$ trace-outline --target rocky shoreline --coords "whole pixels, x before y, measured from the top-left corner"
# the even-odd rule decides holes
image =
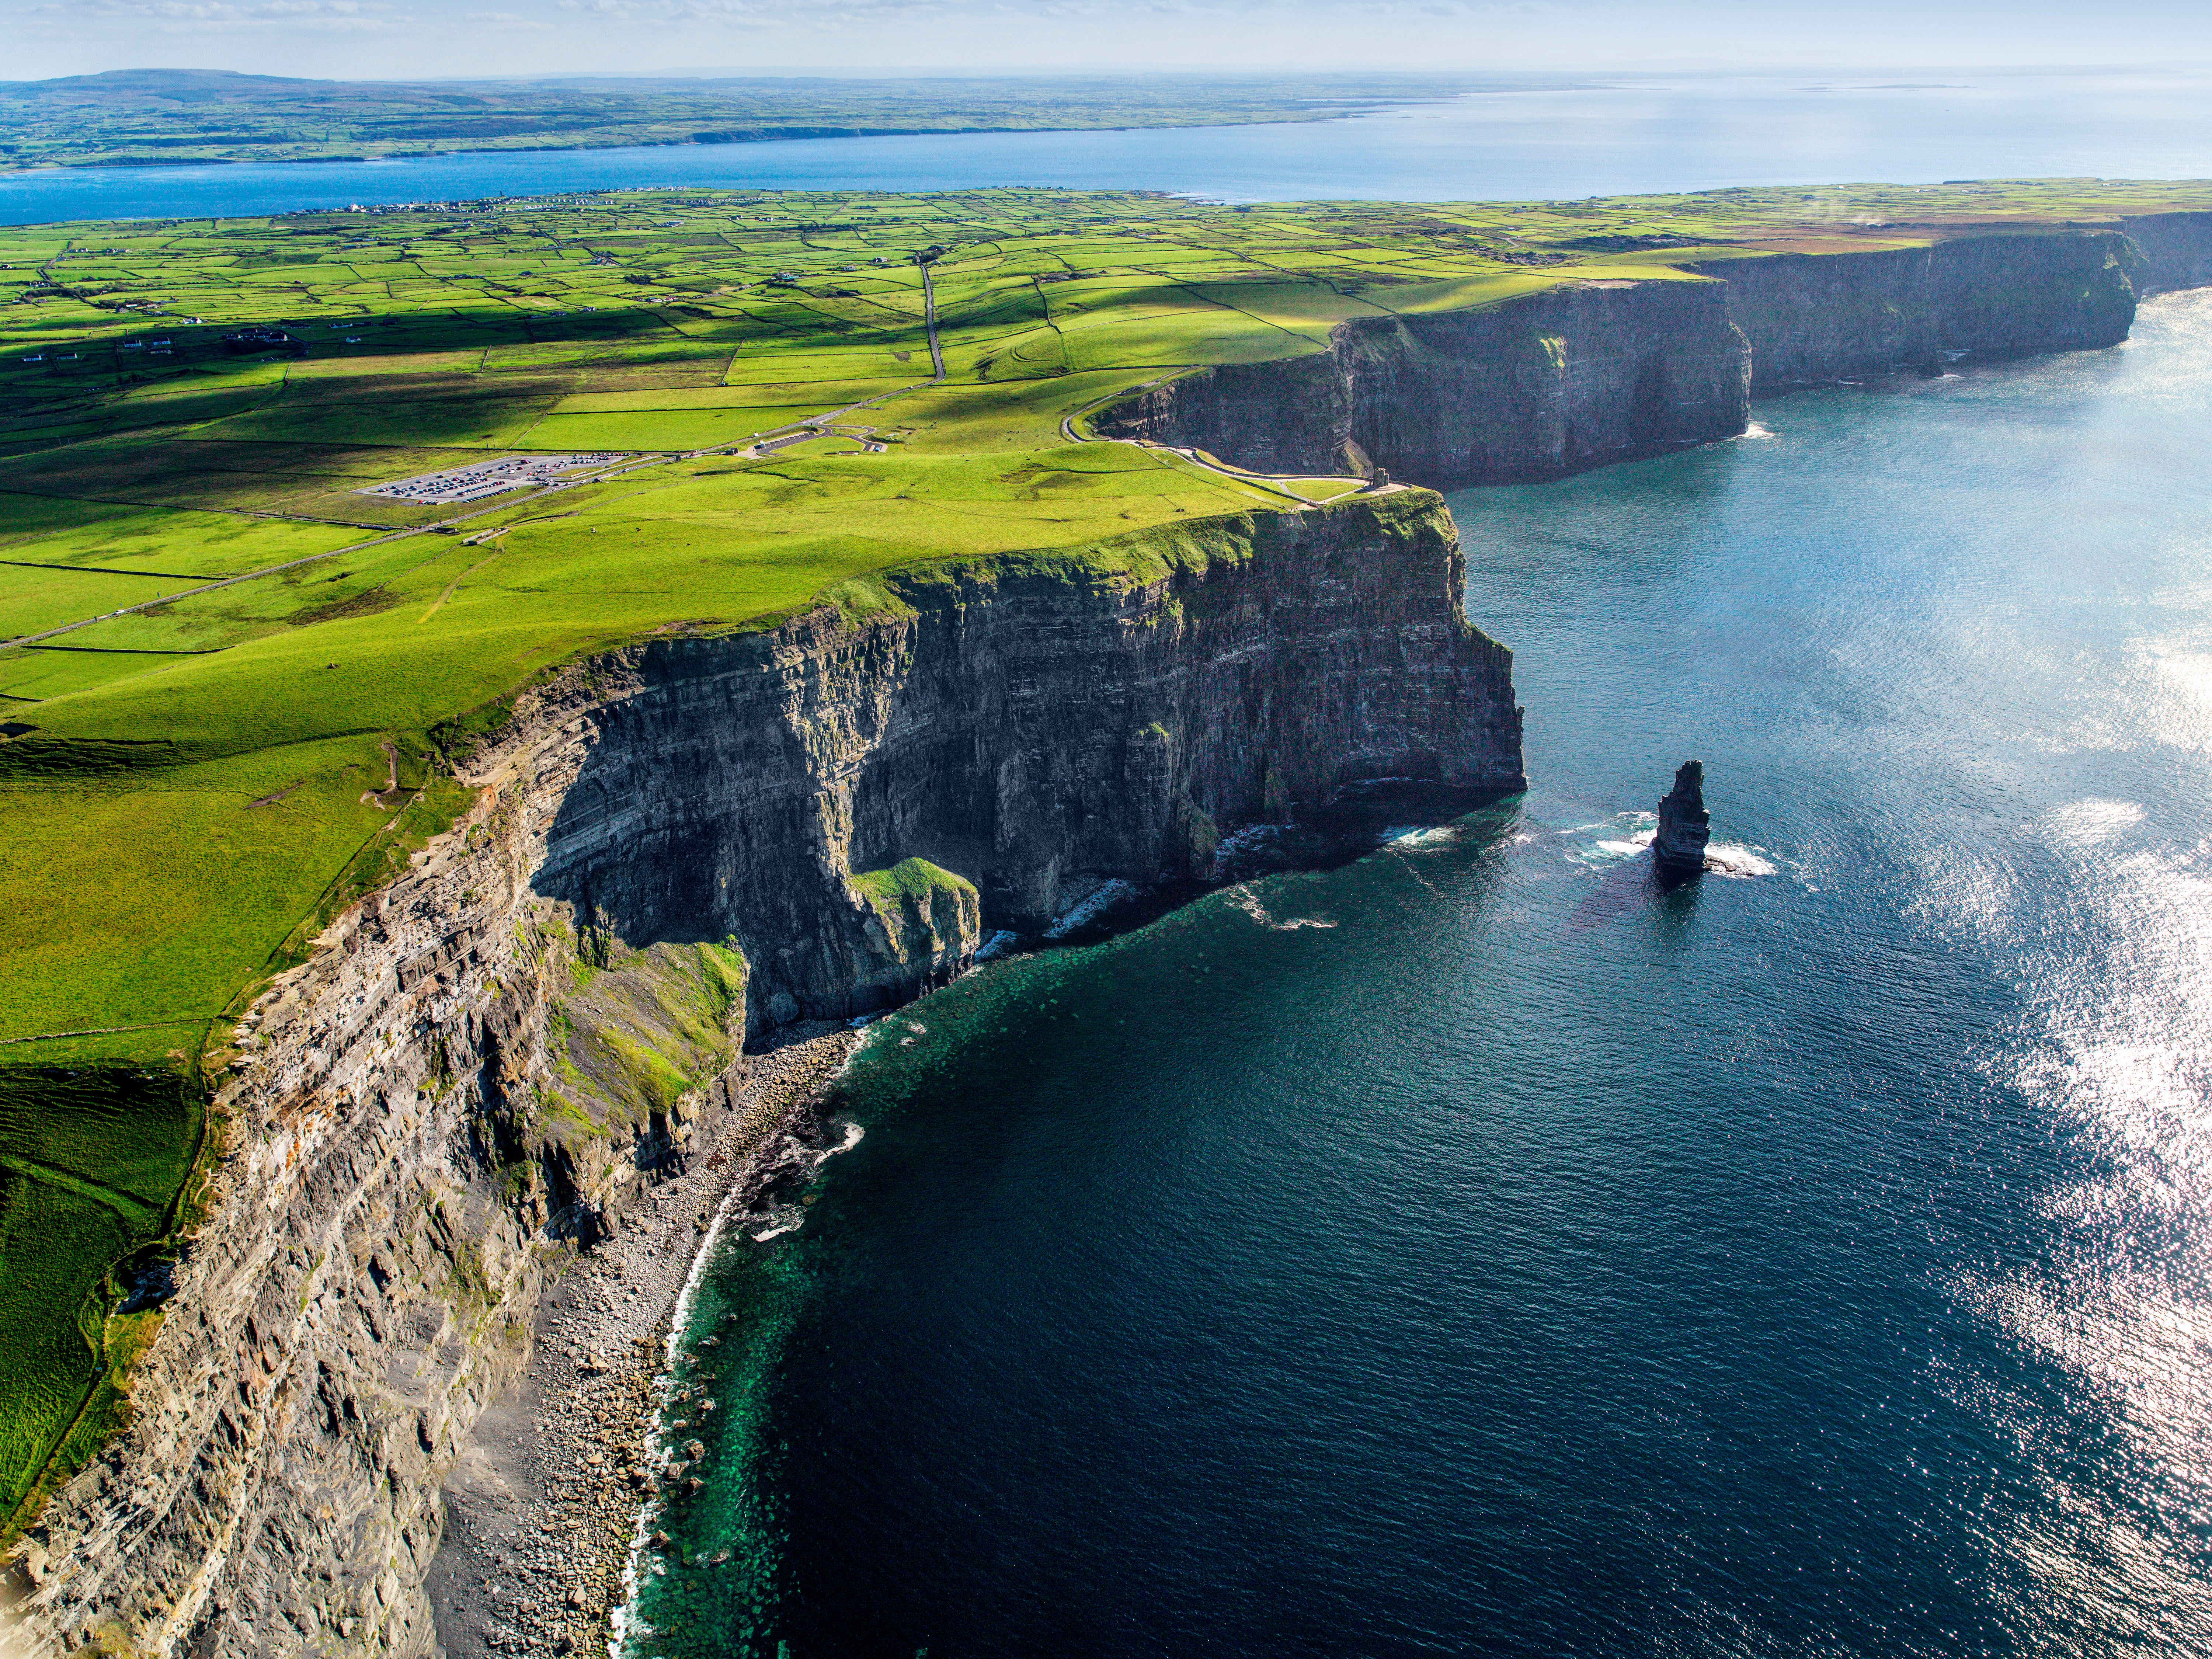
[[[614,1612],[622,1606],[641,1506],[654,1491],[648,1437],[671,1316],[719,1207],[738,1213],[753,1206],[786,1170],[812,1166],[820,1103],[859,1037],[845,1026],[816,1023],[780,1033],[773,1048],[749,1057],[728,1110],[700,1122],[687,1166],[646,1190],[605,1238],[548,1275],[533,1316],[530,1358],[509,1387],[487,1407],[444,1485],[446,1530],[425,1582],[441,1644],[450,1658],[606,1652]]]

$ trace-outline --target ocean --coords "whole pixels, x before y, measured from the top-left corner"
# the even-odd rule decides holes
[[[1472,617],[1516,650],[1530,791],[1445,829],[1410,831],[1352,866],[1220,891],[1127,937],[998,963],[872,1027],[836,1106],[850,1145],[769,1224],[725,1241],[700,1275],[675,1370],[708,1479],[640,1595],[630,1656],[831,1656],[2100,1655],[2212,1648],[2212,294],[2154,301],[2125,347],[1764,401],[1745,439],[1544,485],[1457,494]],[[1662,895],[1641,845],[1677,763],[1698,757],[1728,872]]]

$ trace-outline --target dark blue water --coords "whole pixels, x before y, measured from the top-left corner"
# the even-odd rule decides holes
[[[1335,122],[1189,130],[908,137],[589,150],[458,154],[376,162],[50,170],[0,176],[0,224],[118,217],[244,216],[315,207],[465,199],[652,185],[796,189],[946,190],[997,185],[1154,189],[1237,201],[1371,198],[1405,200],[1540,199],[1748,185],[2045,176],[2197,179],[2212,173],[2211,81],[2201,70],[2052,75],[1925,74],[1909,78],[1719,76],[1615,78],[1572,88],[1541,83]]]
[[[632,1655],[915,1656],[2067,1655],[2212,1651],[2212,295],[2155,301],[2125,349],[1763,404],[1753,438],[1560,483],[1457,495],[1474,616],[1514,646],[1528,720],[1528,796],[1341,869],[1219,894],[1116,943],[996,966],[874,1028],[842,1103],[866,1137],[826,1165],[783,1234],[718,1251],[692,1304],[684,1385],[714,1395],[704,1494],[662,1517],[676,1541],[647,1587]],[[1705,759],[1717,835],[1741,873],[1662,896],[1645,883],[1642,816],[1686,757]]]

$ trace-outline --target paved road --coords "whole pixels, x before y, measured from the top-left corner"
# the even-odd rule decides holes
[[[1158,444],[1138,439],[1106,439],[1082,433],[1074,422],[1108,403],[1126,398],[1133,391],[1146,391],[1174,377],[1164,374],[1133,388],[1123,388],[1100,398],[1063,418],[1060,430],[1070,443],[1103,442],[1123,443],[1140,449],[1177,455],[1198,467],[1234,481],[1280,494],[1304,507],[1323,505],[1289,487],[1290,483],[1306,475],[1276,475],[1256,473],[1220,462],[1194,447],[1181,447]]]
[[[921,267],[924,281],[926,323],[933,371],[933,383],[943,381],[946,376],[934,313],[933,283],[930,266],[925,264]]]

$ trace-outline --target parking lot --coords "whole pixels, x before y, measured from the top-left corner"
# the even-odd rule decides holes
[[[422,504],[465,504],[514,489],[541,487],[562,482],[566,476],[611,465],[629,458],[623,451],[564,454],[512,456],[368,487],[355,493]]]

